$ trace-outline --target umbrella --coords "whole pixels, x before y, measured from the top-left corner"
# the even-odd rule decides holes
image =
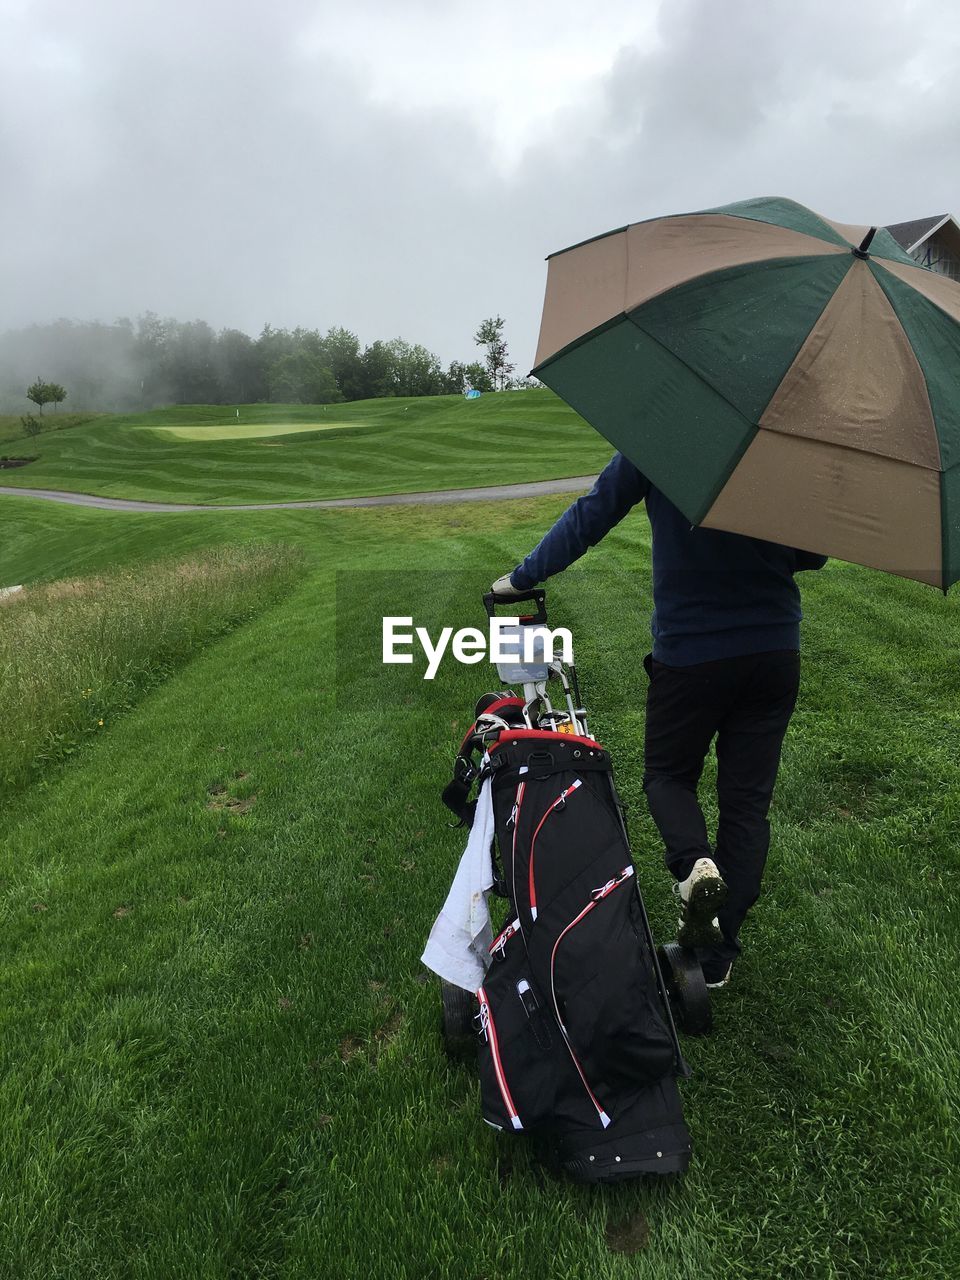
[[[535,376],[554,390],[630,459],[693,523],[775,541],[947,587],[960,577],[960,284],[915,263],[884,229],[835,223],[790,200],[767,198],[629,225],[550,256]]]

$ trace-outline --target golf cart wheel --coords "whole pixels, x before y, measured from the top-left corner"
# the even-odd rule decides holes
[[[476,1044],[473,1021],[476,1009],[475,999],[473,995],[465,990],[441,979],[442,1031],[446,1052],[452,1059],[465,1060],[475,1054]]]
[[[658,953],[662,973],[673,1005],[675,1019],[680,1030],[689,1035],[708,1035],[712,1029],[712,1014],[709,995],[700,965],[694,953],[672,941],[659,948]]]

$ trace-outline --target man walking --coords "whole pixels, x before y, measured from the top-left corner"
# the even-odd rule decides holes
[[[637,503],[645,501],[653,535],[653,648],[643,661],[649,680],[646,709],[644,788],[651,814],[665,843],[665,859],[681,901],[679,943],[696,950],[708,988],[725,986],[740,948],[739,929],[759,894],[769,843],[769,811],[784,737],[798,693],[800,600],[794,573],[823,567],[827,558],[737,534],[695,527],[619,452],[601,473],[592,491],[572,504],[523,562],[492,585],[499,594],[519,594],[566,568],[602,539]],[[711,847],[697,793],[706,753],[716,737],[719,818],[715,847]]]

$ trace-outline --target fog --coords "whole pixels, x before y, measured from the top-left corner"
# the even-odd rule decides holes
[[[613,0],[601,6],[444,0],[350,3],[148,0],[132,6],[112,0],[0,0],[0,331],[61,318],[111,323],[148,312],[259,334],[263,326],[348,327],[365,344],[399,336],[435,351],[442,362],[476,359],[472,336],[482,318],[500,313],[518,373],[533,362],[547,253],[625,222],[765,194],[787,195],[842,221],[884,224],[959,209],[956,121],[960,95],[960,11],[948,4],[848,0],[719,4],[714,0]],[[38,364],[54,354],[41,345],[29,375],[64,376]]]

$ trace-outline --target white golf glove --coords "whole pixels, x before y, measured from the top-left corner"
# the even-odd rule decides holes
[[[499,596],[508,597],[518,597],[526,593],[513,586],[510,573],[507,573],[496,580],[492,585],[491,590]]]

